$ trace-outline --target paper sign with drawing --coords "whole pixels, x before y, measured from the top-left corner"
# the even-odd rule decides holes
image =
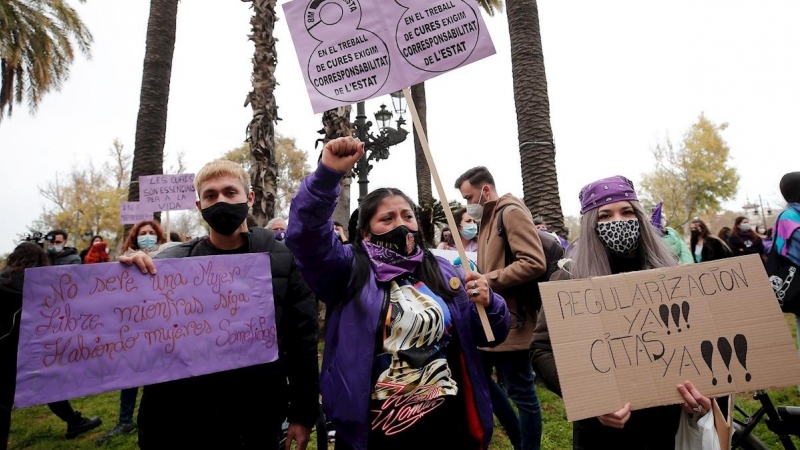
[[[544,283],[540,287],[568,419],[574,421],[615,411],[628,401],[635,409],[683,402],[675,387],[680,383],[690,379],[705,396],[800,384],[800,363],[792,337],[778,305],[759,257],[752,255],[704,263],[581,280]]]

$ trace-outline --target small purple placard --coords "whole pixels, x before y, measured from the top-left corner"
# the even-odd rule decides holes
[[[153,220],[153,212],[140,212],[140,202],[121,202],[120,207],[120,224],[135,224],[142,221]]]
[[[340,106],[347,105],[400,90],[494,54],[495,50],[475,0],[399,0],[385,1],[363,0],[293,0],[283,5],[286,18],[311,101],[313,110],[317,113]]]
[[[270,262],[268,253],[155,260],[157,275],[144,275],[137,268],[117,263],[41,267],[26,270],[19,347],[15,407],[24,407],[121,389],[157,383],[275,361],[278,353]]]
[[[146,212],[153,212],[179,210],[190,210],[196,208],[196,196],[193,182],[194,174],[166,174],[162,175],[139,176],[139,194],[140,210]]]

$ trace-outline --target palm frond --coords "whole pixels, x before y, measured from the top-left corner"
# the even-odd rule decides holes
[[[75,10],[62,0],[3,0],[0,5],[0,122],[6,113],[11,116],[14,103],[22,103],[26,99],[31,113],[35,112],[43,96],[51,90],[59,90],[68,77],[70,66],[74,59],[73,44],[88,58],[93,38]]]

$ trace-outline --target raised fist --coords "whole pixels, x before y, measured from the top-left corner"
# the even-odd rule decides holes
[[[329,141],[325,146],[322,153],[322,164],[330,169],[345,173],[354,167],[357,162],[364,154],[364,144],[356,138],[350,137],[342,137]]]

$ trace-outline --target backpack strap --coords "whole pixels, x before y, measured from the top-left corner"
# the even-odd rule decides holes
[[[505,266],[507,266],[514,262],[514,260],[504,225],[503,216],[504,211],[508,206],[516,207],[516,205],[505,205],[498,209],[497,220],[497,235],[503,239],[505,248]]]

